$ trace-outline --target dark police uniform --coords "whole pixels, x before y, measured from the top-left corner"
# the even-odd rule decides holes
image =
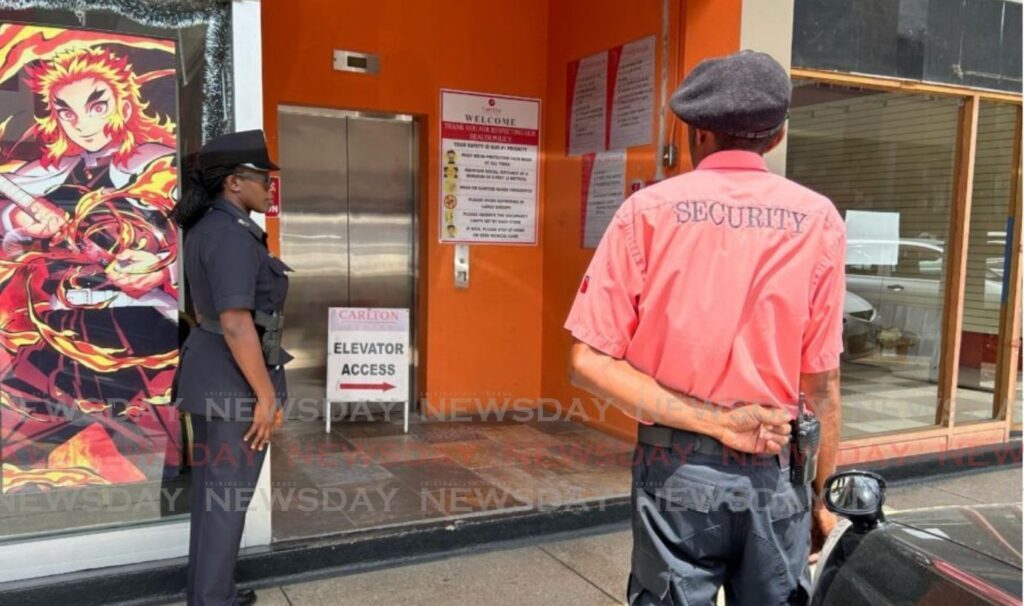
[[[630,365],[668,389],[716,403],[757,402],[784,409],[797,419],[800,374],[814,374],[837,368],[842,345],[845,239],[841,218],[828,199],[768,171],[761,154],[729,148],[707,155],[694,170],[645,188],[625,201],[611,222],[591,262],[565,325],[578,341]],[[632,507],[633,549],[627,597],[632,606],[712,604],[721,586],[730,606],[798,605],[806,602],[812,517],[810,478],[791,471],[790,444],[781,455],[755,455],[732,451],[712,436],[655,425],[640,425],[633,469]],[[745,52],[700,63],[672,98],[672,108],[690,127],[746,139],[772,137],[783,127],[792,89],[787,72],[766,54]]]
[[[191,332],[182,347],[176,394],[180,409],[191,413],[193,432],[191,523],[188,575],[189,605],[235,605],[234,570],[247,509],[267,451],[254,451],[242,439],[251,424],[256,395],[239,368],[215,323],[203,323]],[[282,312],[287,292],[289,267],[268,251],[265,233],[244,211],[219,197],[208,211],[187,232],[184,247],[184,267],[195,310],[203,320],[217,320],[221,312],[231,309],[247,309],[268,314]],[[282,351],[276,365],[267,367],[279,402],[286,398],[286,380],[282,365],[292,358]]]

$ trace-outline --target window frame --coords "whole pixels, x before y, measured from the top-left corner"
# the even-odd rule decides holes
[[[1023,259],[1021,244],[1022,219],[1021,198],[1021,151],[1022,95],[1003,92],[823,70],[793,67],[790,78],[821,83],[906,93],[936,95],[957,98],[960,102],[956,139],[955,174],[948,237],[946,244],[942,344],[935,426],[927,429],[910,431],[897,431],[844,441],[840,445],[840,464],[844,464],[1007,442],[1013,432],[1021,431],[1021,423],[1014,424],[1012,412],[1016,390],[1016,370],[1021,350],[1021,266]],[[1009,280],[1010,290],[1000,311],[999,349],[992,419],[960,424],[955,423],[956,400],[964,306],[967,251],[979,113],[982,101],[1015,105],[1017,114],[1013,164],[1006,169],[1011,183],[1007,217],[1013,217],[1015,227],[1011,249],[1013,253]]]

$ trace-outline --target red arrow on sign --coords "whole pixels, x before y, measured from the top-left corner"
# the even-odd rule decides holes
[[[340,389],[363,390],[376,390],[387,391],[395,388],[397,386],[384,382],[380,383],[372,384],[350,383],[341,383],[339,386]]]

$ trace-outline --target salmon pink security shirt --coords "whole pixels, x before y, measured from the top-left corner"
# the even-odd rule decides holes
[[[756,402],[788,408],[795,417],[800,373],[817,373],[837,368],[842,350],[842,317],[845,292],[845,227],[833,204],[825,197],[768,171],[761,155],[742,151],[723,151],[707,157],[694,171],[645,188],[626,200],[614,216],[591,261],[565,325],[575,338],[608,355],[628,362],[666,387],[728,407],[736,402]]]

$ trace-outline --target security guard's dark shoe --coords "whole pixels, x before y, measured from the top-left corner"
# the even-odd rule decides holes
[[[238,589],[236,593],[236,601],[238,606],[250,606],[258,601],[256,593],[253,589]]]

